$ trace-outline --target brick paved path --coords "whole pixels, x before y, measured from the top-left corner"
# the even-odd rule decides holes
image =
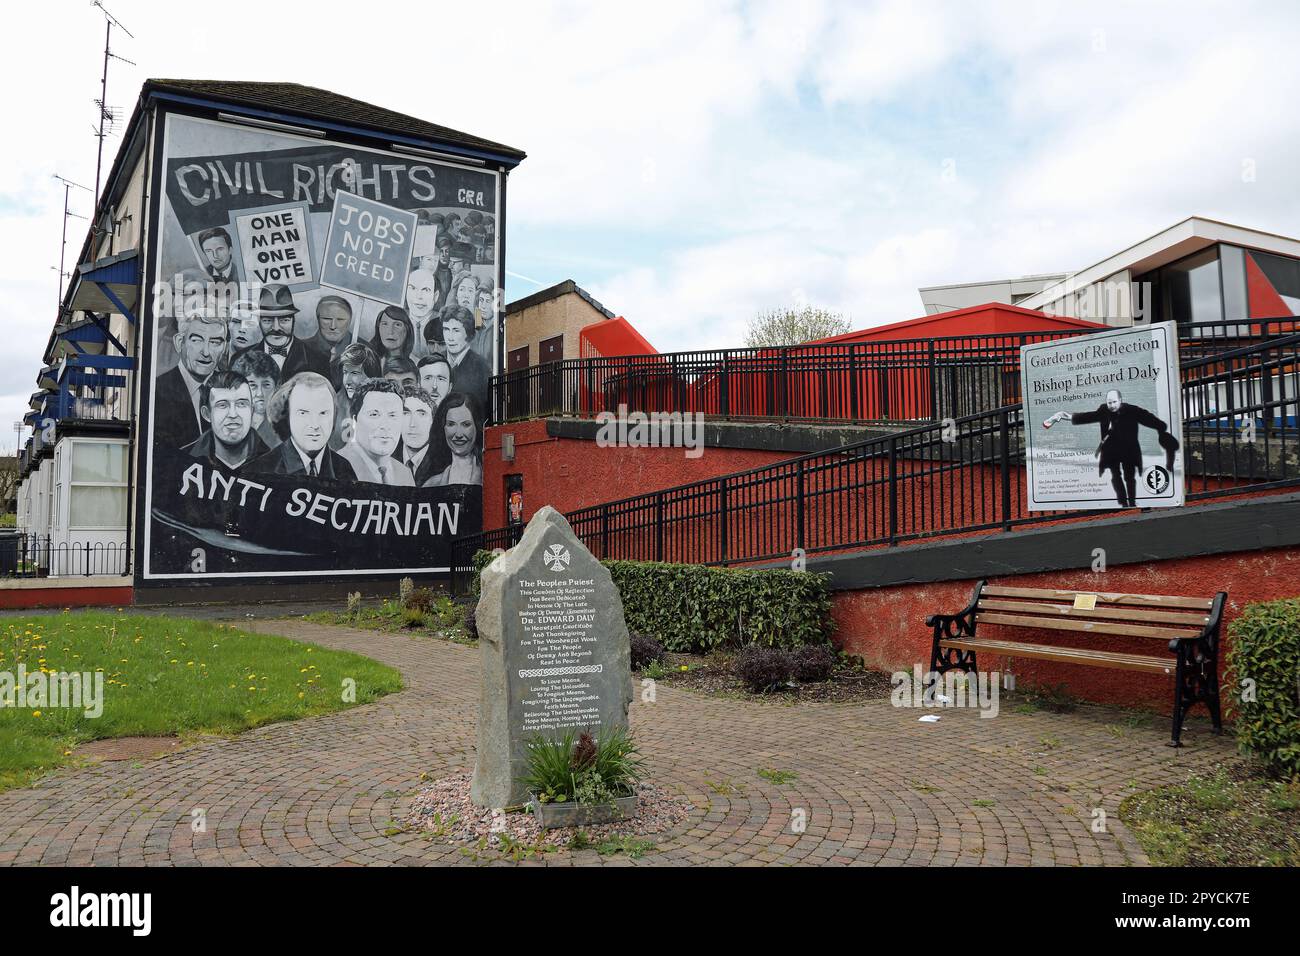
[[[975,711],[945,711],[939,724],[918,724],[918,711],[892,708],[885,699],[856,704],[770,704],[718,699],[660,685],[656,703],[633,705],[633,725],[656,780],[682,792],[698,808],[684,825],[653,838],[658,848],[637,861],[586,851],[546,855],[544,865],[701,863],[1011,864],[1141,864],[1147,861],[1115,812],[1130,788],[1172,782],[1232,752],[1231,738],[1213,738],[1202,719],[1192,721],[1182,751],[1165,747],[1166,720],[1132,728],[1127,711],[1087,707],[1066,715],[1004,711],[995,719],[980,719]],[[416,864],[468,862],[457,848],[394,830],[424,772],[432,779],[473,764],[478,651],[440,641],[280,620],[241,625],[366,654],[402,670],[405,691],[341,713],[260,728],[230,740],[211,740],[142,764],[110,763],[55,773],[32,788],[0,794],[0,863],[161,865]],[[794,771],[799,777],[781,786],[758,777],[757,767]],[[1107,833],[1093,833],[1093,808],[1107,812]],[[191,832],[192,810],[205,810],[207,832]],[[807,811],[806,832],[792,833],[792,811]]]

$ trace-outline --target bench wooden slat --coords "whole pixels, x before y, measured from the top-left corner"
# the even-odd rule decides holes
[[[1213,606],[1213,599],[1179,596],[1140,594],[1078,590],[1029,588],[985,585],[981,593],[990,597],[1035,598],[1046,600],[1073,600],[1075,594],[1095,594],[1099,603],[1202,610],[1210,610]]]
[[[1177,638],[1194,638],[1200,635],[1200,630],[1163,628],[1146,625],[1111,623],[1076,620],[1068,620],[1052,617],[1036,617],[997,613],[982,613],[977,616],[977,622],[1088,633],[1098,633],[1140,637],[1152,637],[1168,641]]]
[[[1175,657],[1161,658],[1115,652],[1044,646],[1005,641],[981,639],[948,639],[939,641],[941,647],[996,654],[1001,656],[1034,658],[1162,674],[1174,674],[1176,663]]]
[[[982,596],[978,606],[978,611],[1006,611],[1069,617],[1130,621],[1146,621],[1172,625],[1185,624],[1201,627],[1210,621],[1209,614],[1199,614],[1194,612],[1132,608],[1098,607],[1094,609],[1077,609],[1068,604],[1007,600],[986,600]]]

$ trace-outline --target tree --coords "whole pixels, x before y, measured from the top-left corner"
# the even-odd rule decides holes
[[[762,347],[789,346],[846,333],[851,331],[849,319],[840,313],[805,305],[802,309],[789,308],[775,309],[758,313],[750,322],[745,342],[747,347]]]

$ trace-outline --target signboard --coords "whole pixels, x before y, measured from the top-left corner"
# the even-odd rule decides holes
[[[1159,323],[1022,346],[1020,359],[1028,481],[1029,510],[1073,510],[1170,507],[1185,503],[1177,326],[1170,323]]]
[[[351,193],[337,192],[323,258],[321,284],[339,290],[357,293],[367,298],[397,306],[403,306],[414,247],[417,223],[417,215]]]

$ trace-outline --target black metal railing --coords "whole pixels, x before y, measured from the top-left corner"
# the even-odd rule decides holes
[[[125,542],[57,541],[50,537],[20,532],[0,533],[0,578],[28,578],[126,575],[130,570],[130,555],[129,544]]]
[[[1022,345],[1089,333],[1090,329],[1066,329],[1047,332],[976,335],[941,338],[717,350],[563,360],[509,372],[493,378],[491,420],[498,423],[547,416],[594,417],[603,412],[675,412],[720,418],[886,423],[934,421],[967,415],[1020,402],[1019,352]],[[1185,360],[1195,360],[1296,331],[1300,320],[1286,318],[1180,325],[1180,352]]]
[[[877,438],[752,469],[576,510],[566,515],[575,532],[597,557],[722,565],[789,559],[797,549],[810,553],[893,545],[922,538],[1012,528],[1020,525],[1081,516],[1078,512],[1028,510],[1022,405],[1015,404],[939,422],[928,423]],[[1300,382],[1300,334],[1185,361],[1183,450],[1188,498],[1193,500],[1300,483],[1297,455],[1297,387]],[[519,530],[499,529],[457,541],[452,548],[452,590],[466,593],[475,551],[512,546]]]

